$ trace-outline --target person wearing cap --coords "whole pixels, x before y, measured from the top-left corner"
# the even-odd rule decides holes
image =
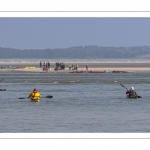
[[[41,94],[36,90],[38,89],[34,89],[29,95],[28,98],[31,98],[31,100],[40,100],[41,96]]]
[[[137,95],[135,89],[134,91],[134,87],[131,87],[129,91],[127,88],[126,94],[130,96],[128,97],[132,97]]]

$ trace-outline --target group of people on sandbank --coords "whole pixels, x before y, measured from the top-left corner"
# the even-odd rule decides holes
[[[72,65],[74,64],[69,64],[68,67],[69,67],[69,71],[74,70],[76,70],[77,71],[79,67],[78,64]],[[88,64],[86,64],[85,69],[86,67],[86,71],[88,71]]]
[[[69,71],[74,70],[78,70],[78,64],[72,65],[74,64],[69,64],[68,67],[69,67]]]
[[[40,68],[43,68],[43,71],[47,71],[50,70],[50,63],[48,62],[44,62],[46,61],[42,62],[44,63],[40,62]]]
[[[61,62],[57,62],[56,61],[54,70],[56,71],[61,70],[65,70],[65,63],[63,62],[59,63]]]
[[[46,61],[42,62],[40,60],[40,68],[43,68],[43,72],[44,71],[48,72],[51,68],[51,66],[50,62],[44,62]],[[56,71],[61,70],[65,70],[66,65],[65,64],[64,62],[57,62],[56,61],[54,70]],[[69,64],[68,67],[70,72],[71,70],[76,71],[74,70],[78,71],[79,65],[77,64]],[[88,64],[86,64],[85,69],[86,67],[86,71],[88,71]]]

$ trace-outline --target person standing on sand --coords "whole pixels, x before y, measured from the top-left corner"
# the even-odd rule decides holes
[[[40,69],[42,67],[42,63],[40,61]]]
[[[69,71],[71,71],[71,64],[69,64]]]
[[[43,71],[46,71],[46,63],[44,61],[43,66]]]
[[[76,70],[78,70],[78,64],[76,64]]]
[[[44,62],[43,65],[44,67],[46,64],[46,62]]]
[[[48,71],[48,62],[46,62],[46,71]]]
[[[48,70],[50,70],[50,63],[48,61]]]
[[[72,63],[72,70],[74,70],[74,67]]]
[[[86,64],[86,71],[88,71],[88,64]]]

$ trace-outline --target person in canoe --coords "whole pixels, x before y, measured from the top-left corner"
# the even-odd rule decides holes
[[[135,92],[134,87],[131,87],[129,91],[127,88],[126,95],[129,97],[137,97],[136,90]]]
[[[31,100],[40,100],[41,94],[36,90],[38,89],[34,89],[29,95],[28,98],[31,98]]]

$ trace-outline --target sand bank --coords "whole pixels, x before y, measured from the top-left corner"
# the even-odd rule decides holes
[[[70,64],[74,64],[72,65],[78,64],[79,68],[78,67],[78,71],[86,71],[86,64],[88,64],[88,70],[91,71],[102,71],[106,70],[108,72],[114,71],[115,70],[133,72],[150,72],[150,60],[123,60],[106,60],[102,59],[103,60],[65,60],[45,60],[47,62],[49,61],[51,65],[50,67],[51,69],[47,71],[50,72],[70,72],[68,66]],[[22,60],[14,59],[10,60],[10,59],[8,60],[0,60],[0,72],[43,72],[43,68],[40,68],[40,64],[39,66],[40,61],[44,63],[44,59],[42,60],[32,59],[34,60]],[[54,70],[56,61],[57,62],[64,62],[66,67],[65,70],[60,70],[56,71]],[[15,69],[16,68],[18,69]]]
[[[126,68],[128,67],[118,68],[107,67],[103,68],[93,68],[89,67],[88,71],[103,72],[104,71],[109,72],[118,71],[133,72],[150,72],[150,68],[142,68],[144,67],[138,68],[130,68],[132,67],[128,68],[130,67]],[[41,68],[36,68],[30,69],[24,68],[21,68],[17,69],[0,69],[0,72],[42,72],[53,73],[58,72],[56,73],[63,72],[72,72],[76,70],[73,70],[69,71],[69,68],[67,68],[64,70],[57,70],[57,71],[52,68],[51,69],[47,71],[43,71],[43,69]],[[83,71],[87,71],[85,68],[80,68],[79,67],[78,72]]]

